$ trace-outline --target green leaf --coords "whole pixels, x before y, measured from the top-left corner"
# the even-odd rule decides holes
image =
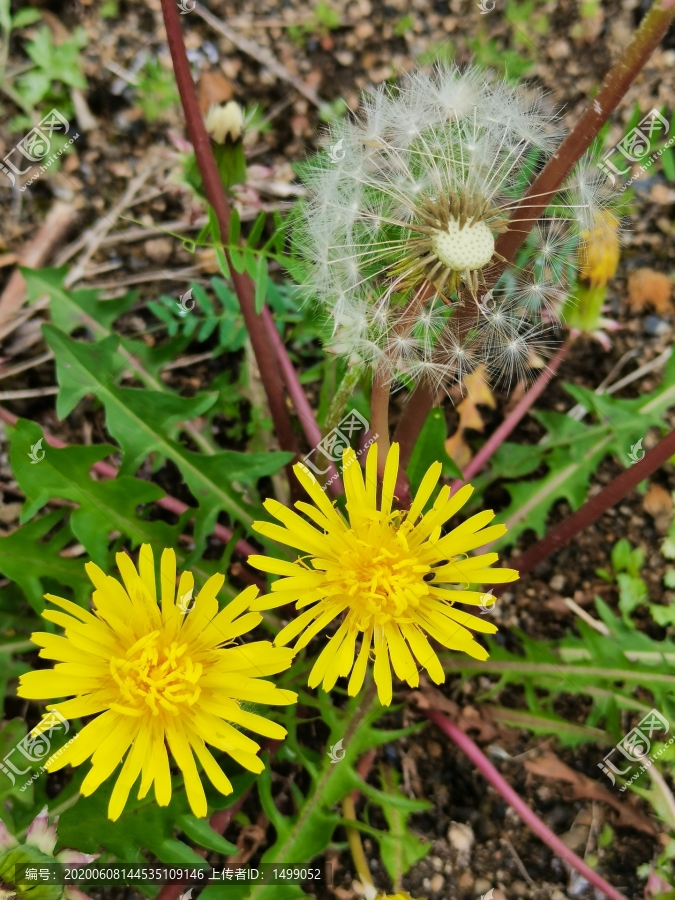
[[[98,852],[103,848],[122,860],[132,862],[144,861],[143,850],[147,849],[164,863],[180,862],[185,865],[204,866],[204,860],[189,846],[175,837],[174,830],[183,828],[184,817],[193,818],[181,779],[174,776],[171,801],[167,807],[159,807],[152,792],[142,800],[136,799],[136,791],[132,791],[121,816],[115,823],[108,819],[107,812],[110,795],[119,774],[119,769],[89,797],[82,797],[62,815],[59,824],[59,840],[61,844],[87,853]],[[204,785],[210,805],[216,796],[221,809],[235,802],[251,782],[246,775],[229,775],[235,791],[225,799],[204,780]],[[75,780],[82,781],[89,766],[84,765],[77,768]],[[222,762],[224,769],[229,773],[237,770],[228,762]]]
[[[4,766],[11,775],[4,771],[0,776],[0,819],[11,824],[12,816],[9,810],[13,805],[11,801],[6,802],[7,798],[11,796],[24,803],[31,798],[26,797],[26,791],[21,792],[21,788],[32,773],[28,762],[19,751],[12,753],[16,746],[27,734],[27,726],[24,718],[15,718],[3,723],[0,729],[0,757],[4,762]],[[12,765],[21,772],[25,767],[30,770],[22,775],[12,770],[5,760],[9,754]],[[28,790],[32,793],[32,785]],[[3,666],[6,665],[3,657]]]
[[[266,219],[266,213],[262,210],[256,218],[246,241],[247,245],[252,248],[255,247],[263,231]]]
[[[415,493],[428,469],[434,462],[439,461],[443,464],[442,473],[447,477],[462,478],[462,473],[454,462],[448,455],[445,449],[445,441],[447,437],[446,423],[443,411],[439,408],[434,408],[430,412],[420,435],[417,441],[407,468],[407,473],[410,481],[411,491]]]
[[[382,803],[382,809],[390,831],[380,833],[377,837],[380,847],[381,858],[395,886],[400,886],[402,877],[410,868],[427,855],[433,844],[421,840],[409,830],[408,820],[410,812],[427,810],[433,805],[426,801],[411,801],[416,805],[404,812],[399,806],[391,803]],[[401,778],[392,767],[387,766],[381,768],[383,792],[388,797],[406,797],[397,789]]]
[[[238,850],[235,845],[226,840],[211,827],[205,819],[199,819],[190,813],[178,817],[176,823],[189,838],[203,848],[214,851],[226,856],[235,854]]]
[[[361,755],[369,749],[398,739],[411,733],[411,729],[387,730],[372,727],[374,722],[386,712],[375,700],[364,706],[364,693],[355,698],[348,698],[343,708],[334,706],[329,695],[319,689],[317,698],[301,690],[298,703],[318,710],[323,721],[330,730],[327,747],[344,738],[344,757],[334,765],[328,753],[317,753],[299,743],[297,729],[302,720],[298,720],[292,710],[281,718],[289,733],[283,747],[285,758],[304,766],[309,777],[308,788],[293,790],[295,813],[287,816],[277,808],[272,791],[272,781],[268,765],[258,778],[258,790],[262,806],[276,832],[276,839],[263,855],[261,862],[286,865],[306,864],[326,850],[341,819],[335,805],[350,791],[356,788],[378,803],[390,802],[402,809],[419,809],[419,803],[402,795],[389,797],[363,781],[353,768]],[[281,894],[278,885],[251,885],[243,896],[249,900],[276,900]],[[307,676],[307,662],[301,659],[278,679],[278,685],[295,685]],[[223,895],[213,892],[213,899]]]
[[[217,393],[188,399],[135,388],[117,388],[113,383],[114,370],[113,361],[118,338],[110,337],[95,346],[72,340],[52,326],[44,325],[44,335],[55,354],[60,388],[57,403],[57,414],[64,419],[84,396],[93,392],[106,408],[106,427],[125,452],[120,475],[133,474],[150,454],[156,453],[175,462],[200,507],[195,512],[195,543],[201,552],[220,512],[225,511],[235,520],[249,526],[258,512],[232,486],[233,481],[254,485],[258,478],[275,473],[293,457],[288,453],[242,453],[234,451],[221,451],[211,456],[194,453],[169,437],[166,431],[172,424],[198,417],[211,407],[217,398]]]
[[[17,423],[11,445],[10,460],[16,478],[27,499],[21,514],[22,523],[30,519],[52,499],[59,498],[75,502],[79,506],[71,514],[70,523],[73,533],[86,549],[93,561],[104,569],[108,568],[107,557],[110,531],[119,531],[130,537],[132,548],[146,542],[159,547],[173,547],[178,545],[179,529],[160,520],[148,521],[138,517],[136,510],[139,505],[152,503],[165,495],[161,488],[150,482],[124,476],[102,481],[94,481],[89,474],[92,466],[118,450],[110,445],[76,446],[60,449],[49,447],[38,464],[30,462],[29,453],[33,446],[45,439],[38,424],[21,418]]]
[[[39,614],[45,607],[43,596],[46,591],[43,581],[48,579],[72,589],[76,601],[84,607],[91,593],[91,584],[80,561],[59,556],[64,546],[74,540],[74,535],[67,525],[50,537],[46,537],[61,521],[66,513],[62,510],[57,510],[19,528],[10,534],[0,538],[0,572],[20,586],[34,610]]]
[[[49,298],[52,324],[69,334],[78,327],[85,326],[98,338],[108,336],[114,321],[131,307],[138,296],[138,292],[129,292],[119,299],[102,301],[98,299],[100,292],[92,289],[68,290],[64,287],[64,280],[69,267],[65,265],[59,268],[32,269],[20,266],[20,270],[26,281],[27,298],[29,303],[33,303],[46,294]]]
[[[261,314],[265,303],[267,291],[268,277],[268,267],[266,258],[261,255],[258,259],[255,277],[255,313]]]
[[[612,452],[626,466],[632,464],[631,449],[650,427],[668,428],[664,414],[675,405],[675,358],[671,357],[666,366],[662,383],[654,392],[635,399],[619,399],[567,384],[564,389],[578,402],[596,414],[599,424],[585,424],[560,413],[539,411],[532,413],[549,432],[539,445],[525,449],[513,444],[504,444],[493,459],[490,472],[476,481],[477,490],[471,500],[473,506],[478,503],[486,487],[499,477],[521,476],[544,465],[549,469],[543,477],[505,484],[513,502],[501,514],[510,531],[494,546],[499,547],[514,542],[523,531],[532,527],[539,536],[543,535],[549,510],[557,500],[565,499],[574,511],[586,500],[590,478],[603,458]],[[510,469],[512,457],[516,468],[515,472]]]
[[[662,153],[661,157],[664,174],[668,180],[675,182],[675,155],[673,152],[672,148],[665,148]]]
[[[51,32],[47,26],[42,26],[37,32],[34,39],[26,44],[25,52],[45,74],[50,81],[60,81],[69,86],[83,90],[87,88],[87,82],[82,73],[78,50],[87,43],[88,37],[84,29],[79,28],[66,40],[57,45],[54,44]]]
[[[240,251],[230,248],[229,254],[232,266],[237,273],[240,274],[244,273],[246,266],[245,256]]]
[[[625,539],[621,539],[613,546],[611,554],[611,559],[612,567],[615,573],[624,572],[628,570],[631,562],[631,546],[629,541]]]
[[[103,301],[98,299],[100,292],[86,289],[70,291],[64,287],[64,279],[67,273],[67,266],[59,268],[44,268],[39,270],[21,269],[27,282],[29,302],[34,302],[46,294],[50,300],[50,309],[53,325],[70,334],[78,327],[86,327],[96,340],[113,335],[112,326],[116,319],[130,308],[137,298],[137,292],[130,292],[115,300]],[[171,393],[159,377],[159,369],[185,347],[187,340],[182,337],[151,349],[142,341],[122,337],[120,350],[116,358],[115,372],[118,381],[129,369],[148,387],[158,391]],[[163,318],[160,304],[150,303],[154,313]],[[170,311],[165,310],[167,323],[172,322]],[[134,359],[140,364],[133,367]]]
[[[5,39],[9,39],[9,33],[12,27],[10,9],[10,0],[0,0],[0,30],[4,31]]]
[[[18,10],[16,14],[12,17],[12,21],[11,25],[12,29],[17,29],[25,27],[39,20],[42,14],[40,10],[33,8],[24,8]]]
[[[231,212],[229,227],[229,244],[233,246],[237,245],[239,241],[241,229],[241,220],[237,209],[233,205]]]
[[[625,619],[640,605],[647,602],[648,598],[648,594],[645,582],[640,578],[636,578],[626,573],[619,573],[617,576],[617,582],[619,586],[620,595],[619,600],[619,607]]]

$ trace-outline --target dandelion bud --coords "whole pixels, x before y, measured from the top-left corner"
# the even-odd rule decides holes
[[[239,104],[232,100],[222,105],[213,104],[207,114],[205,122],[207,132],[217,144],[224,144],[228,139],[232,142],[238,141],[241,137],[244,120],[243,113]]]
[[[601,316],[606,297],[607,285],[616,272],[620,256],[620,248],[618,232],[619,223],[616,217],[608,210],[598,210],[595,215],[592,226],[581,232],[582,244],[580,249],[581,263],[578,275],[578,282],[573,288],[563,311],[564,318],[570,328],[594,335],[605,347],[609,347],[609,339],[605,332],[616,328],[616,323]]]
[[[602,286],[606,285],[616,272],[620,256],[620,250],[618,234],[618,221],[608,210],[602,210],[596,215],[593,230],[584,230],[581,234],[584,243],[582,248],[583,260],[579,275],[582,280],[588,282],[591,287]]]

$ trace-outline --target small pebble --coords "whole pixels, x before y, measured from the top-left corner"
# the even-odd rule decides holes
[[[478,877],[475,882],[473,888],[474,895],[478,897],[482,896],[488,892],[492,886],[492,883],[487,879],[483,877]]]
[[[671,329],[671,325],[665,320],[655,315],[650,315],[645,318],[643,325],[644,332],[648,335],[657,337],[668,333]]]
[[[430,889],[431,893],[437,893],[442,890],[445,882],[443,875],[439,874],[435,874],[430,881]]]
[[[167,262],[172,253],[173,247],[172,241],[168,238],[155,238],[145,242],[143,246],[146,255],[154,262],[161,265]]]
[[[457,851],[458,863],[462,866],[466,865],[469,859],[471,850],[475,841],[474,833],[470,825],[456,822],[452,822],[448,830],[447,838],[452,847]]]
[[[563,590],[566,583],[566,579],[564,575],[560,574],[555,574],[551,579],[549,583],[550,588],[556,592],[560,592]]]

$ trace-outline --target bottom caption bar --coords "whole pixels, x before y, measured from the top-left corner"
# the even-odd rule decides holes
[[[332,886],[332,871],[330,863],[319,866],[285,866],[273,863],[261,864],[256,867],[196,867],[160,865],[146,866],[119,863],[103,865],[72,866],[53,864],[39,867],[23,865],[16,865],[14,884],[19,885],[35,885],[39,884],[120,886],[143,885],[165,885],[169,884],[198,886],[216,883],[271,884],[299,884],[310,882]]]

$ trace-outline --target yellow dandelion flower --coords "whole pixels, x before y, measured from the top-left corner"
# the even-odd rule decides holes
[[[161,607],[157,601],[152,547],[141,546],[138,571],[127,554],[117,553],[117,565],[125,586],[91,562],[84,566],[95,587],[92,613],[59,596],[45,595],[59,610],[46,609],[42,616],[65,629],[65,637],[36,631],[32,636],[43,658],[59,661],[53,669],[34,671],[21,676],[18,696],[33,700],[74,697],[48,707],[68,719],[96,715],[61,754],[45,767],[52,772],[67,764],[78,765],[91,757],[92,765],[79,790],[89,796],[112,774],[127,753],[110,798],[108,814],[113,821],[121,815],[132,787],[140,774],[139,800],[146,796],[152,784],[158,805],[166,806],[171,800],[170,753],[183,774],[190,807],[196,816],[206,816],[207,803],[196,760],[217,790],[228,795],[234,788],[205,744],[228,754],[246,769],[258,773],[265,767],[257,754],[260,746],[234,726],[241,726],[272,739],[286,736],[283,726],[242,708],[242,703],[290,705],[297,695],[260,678],[289,668],[294,652],[261,641],[233,647],[233,640],[257,626],[262,616],[247,610],[259,591],[249,587],[220,611],[216,597],[225,580],[220,573],[209,578],[193,602],[194,578],[190,572],[181,573],[176,603],[176,555],[167,548],[161,558]]]
[[[297,610],[309,607],[281,630],[274,643],[284,646],[297,637],[296,652],[339,616],[341,623],[316,660],[308,684],[331,690],[338,678],[351,674],[347,692],[355,696],[362,687],[372,647],[374,651],[374,675],[382,705],[392,703],[392,672],[413,687],[419,686],[418,662],[437,684],[445,680],[443,668],[426,635],[448,648],[485,660],[487,654],[468,629],[491,634],[497,630],[493,624],[458,609],[455,604],[491,604],[494,596],[468,589],[472,585],[513,581],[519,576],[516,570],[490,567],[499,558],[495,552],[469,558],[468,552],[504,535],[505,525],[486,526],[494,517],[492,510],[478,513],[443,537],[441,528],[466,502],[474,489],[468,484],[450,498],[450,487],[443,487],[431,509],[423,515],[424,508],[438,482],[442,466],[434,462],[425,475],[409,511],[392,510],[399,457],[398,444],[391,446],[386,462],[379,508],[377,501],[377,444],[372,444],[367,457],[364,480],[353,449],[346,450],[343,457],[348,521],[332,504],[308,469],[300,463],[294,467],[297,477],[315,504],[298,502],[294,505],[315,524],[271,499],[264,506],[284,526],[256,521],[253,528],[267,537],[306,553],[295,564],[262,556],[249,556],[250,563],[266,572],[283,576],[272,585],[272,592],[257,599],[251,609],[268,609],[297,601]],[[356,640],[361,637],[360,650],[356,654]]]
[[[618,234],[619,223],[613,214],[605,210],[596,214],[592,231],[584,231],[580,234],[584,242],[582,250],[582,256],[583,260],[580,269],[580,277],[594,287],[606,285],[616,272],[620,257],[620,246]]]

